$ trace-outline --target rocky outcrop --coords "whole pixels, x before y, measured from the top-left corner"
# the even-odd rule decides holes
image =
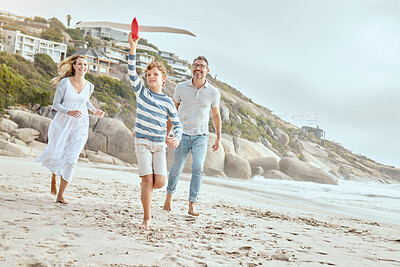
[[[330,184],[337,185],[338,183],[337,178],[325,171],[305,162],[292,158],[285,157],[280,160],[279,165],[280,171],[297,181],[307,181],[319,183]]]
[[[209,133],[208,140],[208,146],[206,158],[204,166],[204,174],[210,176],[225,176],[224,170],[225,162],[225,153],[223,145],[220,145],[219,149],[217,151],[213,151],[212,147],[215,143],[216,139],[216,134],[212,133]]]
[[[263,173],[265,174],[269,172],[267,171],[274,170],[279,170],[279,165],[278,160],[274,157],[263,157],[261,158],[257,158],[249,160],[249,163],[251,167],[252,175],[253,176],[257,175],[259,171],[257,167],[261,167],[263,169]]]
[[[235,151],[238,156],[243,158],[249,160],[257,158],[266,157],[270,156],[274,157],[278,160],[281,158],[273,152],[262,144],[260,143],[256,143],[240,138],[234,138]]]
[[[228,177],[230,177],[248,179],[252,177],[252,173],[249,161],[245,159],[241,158],[235,154],[234,154],[227,152],[225,154],[225,172]]]
[[[30,142],[34,140],[39,137],[40,132],[34,129],[28,128],[19,128],[21,129],[16,129],[10,133],[13,137],[14,136],[25,143]]]

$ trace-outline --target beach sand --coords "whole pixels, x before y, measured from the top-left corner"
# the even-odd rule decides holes
[[[211,177],[205,178],[197,207],[201,214],[198,218],[187,215],[188,175],[182,177],[174,196],[173,211],[167,212],[162,209],[166,193],[164,188],[153,192],[152,225],[149,231],[138,229],[142,219],[142,209],[140,199],[140,179],[135,169],[95,164],[79,163],[73,179],[64,196],[71,203],[67,205],[55,203],[55,197],[50,194],[50,174],[47,169],[35,163],[33,159],[5,157],[0,157],[0,266],[213,266],[318,266],[322,265],[339,266],[400,266],[400,236],[399,225],[339,215],[300,205],[295,201],[275,196],[271,199],[260,198],[247,189],[241,189]]]

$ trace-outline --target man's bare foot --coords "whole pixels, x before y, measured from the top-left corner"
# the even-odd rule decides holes
[[[53,195],[57,195],[56,179],[56,175],[54,174],[52,174],[51,189],[51,194]]]
[[[67,204],[70,202],[64,201],[66,200],[62,197],[57,197],[56,202],[56,203]]]
[[[193,202],[189,202],[189,207],[188,214],[194,216],[199,216],[200,214],[200,213],[196,211],[195,207],[195,203]]]
[[[164,204],[163,209],[167,211],[171,211],[172,210],[172,206],[171,204],[172,200],[172,196],[171,194],[167,194],[167,196]]]
[[[143,219],[143,221],[141,225],[139,225],[139,227],[145,230],[149,230],[151,221],[150,219]]]

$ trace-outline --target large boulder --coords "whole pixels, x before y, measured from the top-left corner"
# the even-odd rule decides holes
[[[274,157],[278,160],[280,160],[280,157],[271,150],[265,146],[261,143],[256,143],[240,138],[235,138],[234,141],[235,149],[236,153],[238,156],[248,160],[264,157]]]
[[[0,132],[3,132],[10,133],[18,128],[18,124],[10,120],[4,118],[0,118]]]
[[[104,135],[107,139],[107,151],[103,151],[110,155],[114,156],[120,159],[129,163],[137,163],[137,161],[134,146],[134,138],[131,131],[120,121],[115,119],[107,118],[100,118],[95,126],[94,132],[100,133]]]
[[[250,165],[248,160],[239,157],[235,154],[227,152],[225,154],[225,172],[228,177],[241,178],[248,179],[252,177],[252,174]]]
[[[279,165],[280,171],[291,177],[293,179],[299,181],[307,181],[326,184],[332,184],[337,185],[338,183],[337,178],[331,174],[310,164],[306,163],[294,158],[285,157],[280,160]]]
[[[281,130],[278,128],[277,127],[274,131],[275,135],[278,139],[279,143],[283,145],[283,146],[287,146],[289,142],[289,136]]]
[[[222,143],[217,151],[213,151],[212,147],[215,143],[217,136],[213,133],[209,133],[208,140],[208,145],[206,158],[204,166],[204,174],[210,176],[225,176],[224,170],[225,162],[225,152]]]
[[[37,150],[32,148],[27,147],[26,145],[24,146],[2,140],[0,140],[0,155],[18,157],[29,157],[27,156],[35,157],[41,152]]]
[[[293,179],[287,175],[277,170],[269,170],[263,174],[264,177],[269,179],[284,180],[288,180],[293,181]]]
[[[101,152],[107,153],[107,137],[101,133],[95,132],[93,130],[89,129],[88,138],[87,142],[85,145],[85,149],[87,149],[95,151],[103,151]]]
[[[233,142],[227,139],[223,138],[221,139],[221,143],[224,149],[225,153],[229,153],[236,154],[235,149]]]
[[[31,128],[36,130],[40,132],[38,139],[37,138],[38,141],[47,143],[48,139],[48,130],[51,119],[49,118],[44,117],[37,114],[32,114],[28,112],[17,110],[7,110],[7,114],[9,114],[11,119],[18,124],[20,128]]]
[[[268,172],[270,170],[279,170],[279,165],[278,160],[274,157],[264,157],[260,158],[257,158],[249,160],[249,163],[251,167],[252,175],[253,176],[254,176],[259,173],[258,168],[256,167],[260,167],[263,169],[264,173]]]
[[[15,130],[10,133],[11,135],[26,143],[34,140],[39,137],[40,132],[34,129],[28,128],[20,128]]]

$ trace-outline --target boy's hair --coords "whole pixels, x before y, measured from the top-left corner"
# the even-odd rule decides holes
[[[209,64],[208,61],[205,56],[199,56],[193,60],[193,64],[196,60],[202,60],[206,62],[207,66],[207,69]]]
[[[155,61],[151,61],[153,62],[149,63],[145,70],[145,77],[147,77],[147,72],[152,69],[155,68],[156,68],[162,73],[162,77],[165,78],[167,78],[167,70],[164,66],[162,62]],[[162,86],[164,86],[166,82],[165,83],[164,81]]]

